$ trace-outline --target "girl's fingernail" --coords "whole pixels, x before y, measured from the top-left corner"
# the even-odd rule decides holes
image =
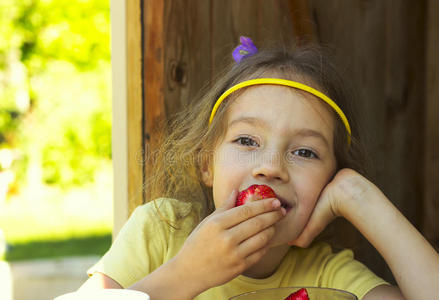
[[[275,199],[272,203],[272,207],[274,208],[278,208],[281,204],[280,201],[276,199],[276,201]]]
[[[290,247],[291,246],[295,245],[295,241],[297,240],[292,240],[287,243]]]
[[[286,214],[287,213],[285,208],[283,207],[281,207],[281,211],[284,217]]]

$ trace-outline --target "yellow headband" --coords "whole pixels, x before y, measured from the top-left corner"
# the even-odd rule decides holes
[[[304,84],[297,82],[283,79],[275,78],[259,78],[257,79],[253,79],[242,82],[233,86],[224,92],[218,99],[213,107],[209,121],[209,125],[210,125],[220,105],[229,95],[238,90],[245,87],[256,85],[269,84],[287,86],[302,90],[307,92],[319,98],[325,102],[332,107],[339,116],[345,126],[348,133],[347,137],[348,141],[348,145],[350,145],[351,138],[351,129],[348,121],[345,115],[338,105],[328,97],[322,93],[315,89]]]

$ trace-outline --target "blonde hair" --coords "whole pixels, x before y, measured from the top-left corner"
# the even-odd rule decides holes
[[[168,197],[187,202],[199,202],[203,208],[200,216],[200,220],[214,210],[212,190],[203,183],[201,169],[212,166],[213,153],[216,145],[225,135],[226,129],[225,114],[232,99],[239,96],[239,91],[228,98],[220,107],[212,123],[208,126],[209,117],[213,106],[220,95],[230,87],[245,80],[263,77],[269,74],[273,77],[301,81],[326,94],[344,111],[353,129],[351,147],[346,147],[346,131],[342,122],[335,116],[336,123],[334,137],[334,145],[338,169],[349,167],[361,173],[365,172],[365,157],[363,148],[358,138],[358,127],[353,117],[352,100],[352,95],[346,92],[346,86],[329,57],[327,50],[316,46],[306,47],[265,49],[250,57],[245,58],[238,64],[234,64],[230,67],[216,80],[214,85],[202,96],[172,118],[168,123],[163,126],[164,138],[159,142],[160,146],[157,152],[150,156],[149,161],[152,171],[145,186],[147,199],[153,199],[161,197]]]

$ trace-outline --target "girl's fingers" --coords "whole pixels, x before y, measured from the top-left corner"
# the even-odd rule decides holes
[[[318,234],[322,232],[326,226],[336,218],[336,215],[332,211],[330,203],[327,198],[323,198],[318,201],[316,206],[311,216],[302,232],[299,237],[293,240],[288,243],[290,245],[295,245],[301,247],[308,247]]]
[[[228,232],[233,238],[233,242],[240,243],[262,232],[269,227],[273,225],[281,219],[283,218],[283,214],[279,209],[274,211],[266,212],[244,221],[233,227],[229,228]]]
[[[234,207],[235,205],[238,192],[236,189],[233,189],[232,192],[226,200],[222,205],[222,206],[216,209],[215,213],[221,213],[221,212],[229,210],[229,209]]]
[[[266,246],[275,234],[275,230],[274,226],[269,226],[271,227],[266,228],[262,231],[243,241],[238,247],[238,252],[241,257],[247,257],[256,252],[266,247]]]
[[[212,220],[216,220],[216,224],[218,225],[219,229],[225,229],[229,227],[228,223],[227,225],[223,224],[224,221],[222,215],[229,210],[235,206],[236,200],[238,193],[239,192],[235,189],[234,188],[228,198],[224,201],[220,207],[216,208],[216,210],[210,215],[201,222],[200,225]]]
[[[272,211],[276,210],[281,211],[281,205],[280,201],[274,198],[268,198],[248,203],[228,210],[223,213],[219,217],[223,223],[225,229],[233,227],[241,223],[258,215]]]

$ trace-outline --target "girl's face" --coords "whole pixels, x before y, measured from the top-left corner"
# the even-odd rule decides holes
[[[275,192],[278,198],[287,209],[287,215],[276,224],[276,233],[270,244],[271,247],[282,245],[295,238],[301,233],[310,216],[322,190],[334,174],[336,167],[336,162],[333,147],[334,118],[332,113],[322,100],[287,87],[272,85],[261,85],[247,88],[241,95],[232,101],[226,118],[227,130],[224,137],[215,148],[213,164],[204,182],[213,188],[214,206],[219,207],[229,196],[233,189],[243,190],[254,184],[264,184],[270,186]]]

